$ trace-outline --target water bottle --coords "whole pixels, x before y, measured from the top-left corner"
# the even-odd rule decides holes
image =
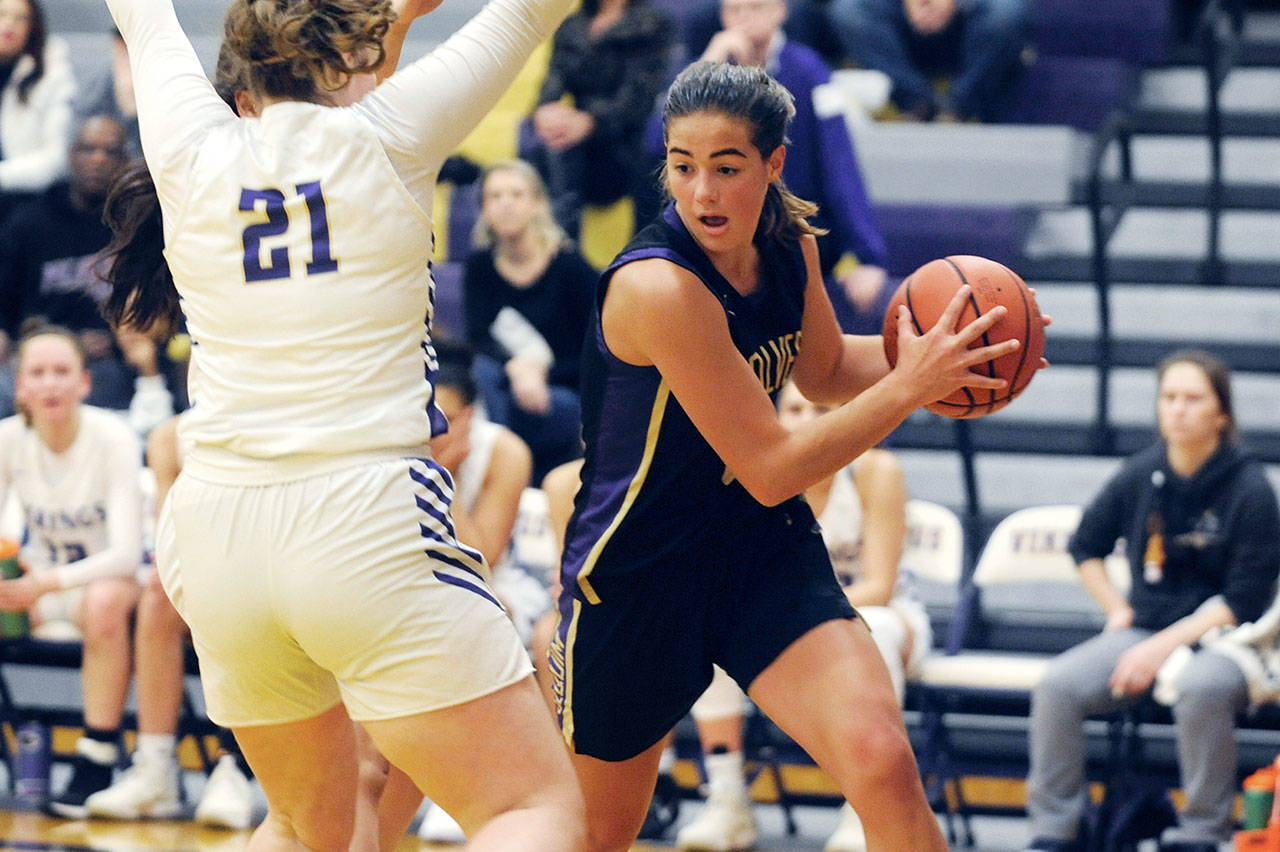
[[[49,787],[50,763],[50,739],[48,727],[37,721],[28,721],[16,729],[17,747],[14,756],[13,784],[16,797],[25,804],[38,805],[47,798]]]
[[[24,611],[0,611],[0,638],[24,638],[30,634],[30,621],[28,613]],[[17,542],[10,539],[0,538],[0,575],[5,579],[15,579],[21,577],[23,573],[18,561],[20,546]]]

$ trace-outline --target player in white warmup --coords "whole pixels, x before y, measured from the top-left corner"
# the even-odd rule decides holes
[[[250,849],[346,849],[352,831],[357,762],[352,719],[362,724],[380,750],[460,822],[475,849],[577,850],[584,842],[582,797],[530,676],[531,665],[504,610],[486,584],[481,554],[457,542],[449,512],[453,483],[429,454],[428,439],[446,426],[431,397],[435,360],[428,335],[432,291],[428,267],[433,183],[441,163],[509,85],[533,48],[555,30],[568,0],[494,0],[438,49],[372,88],[392,14],[387,0],[235,0],[227,14],[227,45],[248,66],[249,90],[261,107],[258,119],[239,120],[211,88],[167,0],[107,0],[133,62],[143,144],[164,217],[164,265],[142,234],[113,266],[112,319],[144,327],[185,315],[194,345],[189,383],[193,406],[180,428],[191,449],[158,521],[157,564],[166,591],[193,632],[211,719],[232,729],[268,798],[269,814],[252,838]],[[153,276],[132,264],[135,254],[155,260]]]
[[[123,417],[82,404],[90,389],[90,377],[76,336],[65,329],[47,326],[30,332],[19,344],[16,375],[16,400],[21,413],[0,422],[0,508],[12,492],[21,506],[28,538],[21,554],[27,570],[21,578],[0,581],[0,610],[31,611],[35,636],[84,638],[84,655],[81,667],[85,733],[77,743],[72,776],[65,789],[45,803],[45,809],[61,817],[84,818],[86,797],[110,784],[131,670],[130,620],[140,592],[136,577],[142,558],[142,500],[139,482],[141,454],[136,436]],[[80,630],[66,633],[68,621]]]

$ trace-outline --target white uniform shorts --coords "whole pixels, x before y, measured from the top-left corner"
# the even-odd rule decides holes
[[[406,458],[375,461],[277,484],[252,486],[210,483],[183,471],[167,498],[158,526],[157,565],[165,590],[191,629],[210,719],[226,727],[292,722],[317,715],[342,701],[354,720],[396,718],[464,703],[496,691],[527,676],[533,668],[509,619],[482,576],[488,572],[479,553],[456,543],[447,510],[453,486],[445,470],[429,460]]]

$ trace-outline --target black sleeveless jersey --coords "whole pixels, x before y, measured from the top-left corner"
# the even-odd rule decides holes
[[[586,456],[575,510],[568,529],[562,572],[564,588],[588,603],[600,602],[591,580],[644,569],[649,563],[674,561],[695,568],[704,559],[724,560],[726,547],[740,546],[771,529],[781,507],[765,508],[750,496],[694,426],[656,367],[638,367],[619,360],[607,348],[600,325],[601,308],[613,273],[624,264],[647,258],[661,257],[692,271],[721,303],[734,344],[769,394],[774,395],[787,381],[799,350],[807,274],[799,241],[756,236],[760,265],[760,285],[750,296],[742,296],[725,280],[685,228],[672,204],[652,223],[639,232],[602,275],[584,349],[581,376],[582,411]]]

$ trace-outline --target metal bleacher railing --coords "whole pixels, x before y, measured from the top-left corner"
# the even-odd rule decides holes
[[[1198,19],[1195,36],[1206,81],[1205,111],[1203,117],[1180,116],[1175,119],[1131,109],[1118,110],[1095,137],[1091,152],[1086,189],[1093,243],[1091,266],[1097,293],[1098,329],[1095,356],[1097,376],[1093,451],[1101,455],[1124,451],[1111,416],[1111,376],[1114,366],[1134,359],[1117,360],[1112,329],[1111,300],[1112,268],[1109,247],[1127,211],[1139,202],[1202,205],[1208,214],[1207,251],[1193,282],[1211,286],[1226,283],[1229,277],[1221,256],[1221,222],[1224,205],[1222,88],[1240,53],[1244,14],[1239,0],[1209,0]],[[1209,176],[1205,185],[1173,196],[1156,197],[1134,180],[1133,145],[1135,134],[1158,132],[1203,134],[1209,146]],[[1275,368],[1275,348],[1245,345],[1222,354],[1234,368]],[[1104,168],[1111,146],[1119,146],[1119,179],[1107,178]],[[1239,206],[1250,206],[1248,197],[1232,199]],[[1263,283],[1257,279],[1232,283]]]

